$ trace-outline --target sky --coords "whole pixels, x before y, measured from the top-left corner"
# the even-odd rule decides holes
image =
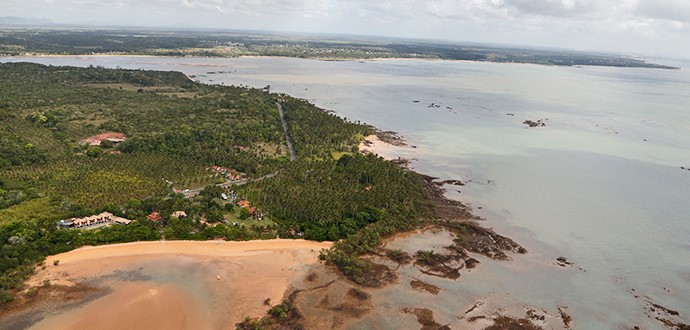
[[[45,18],[57,23],[185,28],[242,29],[290,32],[310,32],[386,36],[444,40],[610,52],[625,54],[683,58],[690,59],[690,0],[391,0],[95,0],[0,0],[0,16]]]

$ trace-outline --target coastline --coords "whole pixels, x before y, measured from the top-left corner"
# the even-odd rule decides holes
[[[358,148],[359,152],[363,154],[367,154],[372,153],[380,156],[387,160],[391,160],[394,159],[393,154],[394,154],[393,150],[392,145],[386,143],[380,139],[376,134],[374,134],[364,137]]]
[[[479,271],[482,272],[486,273],[485,274],[495,270],[496,269],[491,269],[483,268]],[[575,318],[584,322],[586,318],[584,317],[580,318],[577,316],[581,316],[583,314],[579,313],[581,314],[574,314]],[[504,230],[501,230],[501,232],[511,234],[512,236],[512,232]],[[569,269],[562,266],[557,266],[559,267],[563,267],[565,269]],[[468,278],[466,275],[465,280],[469,279]],[[479,283],[480,285],[484,285],[484,283]],[[469,304],[468,308],[473,306]],[[531,248],[530,251],[534,252],[533,248],[532,250]],[[384,154],[383,150],[382,152],[381,150],[381,154]],[[553,257],[556,257],[558,255],[553,255]],[[571,268],[573,268],[573,272],[575,272],[574,267]],[[580,260],[577,260],[579,265]],[[479,310],[480,309],[475,309],[475,311]],[[551,260],[553,260],[553,258],[548,259]],[[639,291],[639,287],[635,287],[638,289]],[[488,279],[488,277],[484,279]],[[385,148],[385,145],[381,145],[384,146]],[[516,264],[518,263],[513,263]]]
[[[306,328],[413,328],[420,325],[424,329],[450,329],[451,324],[471,329],[518,327],[531,326],[526,329],[557,328],[561,322],[567,330],[569,321],[544,311],[535,319],[512,310],[493,309],[491,304],[483,301],[460,304],[461,308],[470,309],[455,319],[448,319],[447,311],[430,302],[424,302],[424,295],[439,295],[439,302],[446,301],[444,297],[452,292],[448,287],[463,277],[471,277],[494,263],[510,263],[519,255],[527,255],[527,250],[511,239],[482,226],[470,208],[462,202],[447,198],[444,187],[463,184],[458,180],[441,180],[424,174],[419,174],[434,210],[432,218],[424,219],[411,228],[383,237],[382,242],[357,258],[370,264],[362,275],[366,279],[361,283],[355,281],[332,264],[319,265],[298,285],[285,292],[286,304],[290,308],[286,316],[278,318],[270,314],[261,318],[246,320],[238,325],[238,329],[250,329],[257,324],[267,329]],[[406,168],[407,163],[402,161],[399,151],[410,148],[401,137],[393,132],[378,132],[364,138],[359,146],[360,153],[377,155]],[[472,307],[472,304],[487,305],[483,308]],[[394,146],[386,140],[391,136]]]
[[[238,241],[162,241],[140,242],[84,247],[68,252],[47,257],[45,269],[40,270],[26,283],[39,290],[38,301],[26,301],[22,309],[21,301],[11,302],[0,316],[5,324],[42,329],[91,328],[162,326],[170,329],[229,328],[246,316],[255,317],[264,315],[269,307],[264,301],[278,303],[294,281],[305,276],[306,272],[318,262],[317,256],[321,249],[330,247],[333,243],[285,239]],[[83,291],[91,294],[76,294]],[[122,318],[123,313],[130,317]]]
[[[437,211],[435,220],[423,223],[411,230],[394,234],[373,252],[361,257],[373,262],[375,270],[370,273],[375,286],[357,285],[344,278],[333,267],[319,263],[317,256],[320,250],[331,247],[333,243],[285,239],[242,241],[153,241],[82,247],[68,252],[47,257],[46,266],[26,282],[31,288],[41,287],[54,297],[70,290],[91,292],[68,301],[36,302],[0,315],[8,323],[38,329],[102,328],[105,323],[115,327],[226,328],[241,322],[245,317],[258,318],[265,316],[269,308],[286,299],[299,308],[297,316],[291,316],[282,325],[335,326],[356,325],[359,320],[375,317],[382,312],[369,299],[382,300],[373,289],[386,287],[396,290],[400,289],[396,279],[404,275],[395,266],[396,260],[386,256],[391,243],[404,246],[406,240],[428,230],[445,232],[462,238],[466,243],[447,256],[454,266],[433,264],[421,265],[416,262],[410,267],[424,276],[451,279],[459,277],[463,269],[473,269],[478,261],[467,254],[464,250],[501,262],[511,259],[502,251],[516,253],[521,247],[509,239],[481,227],[465,204],[444,197],[443,183],[432,177],[421,175]],[[359,145],[360,152],[376,154],[396,163],[397,153],[410,147],[394,132],[378,132],[365,138]],[[345,294],[344,303],[354,306],[362,302],[366,306],[353,313],[341,313],[335,304],[326,316],[315,314],[320,307],[309,302],[323,296]],[[433,309],[416,307],[402,311],[405,318],[433,313]],[[415,282],[417,293],[421,287],[431,291],[440,289],[427,280]],[[451,244],[452,238],[431,236],[441,245]],[[482,311],[488,321],[480,324],[490,325],[492,317]],[[404,253],[410,258],[415,253],[412,249]],[[469,227],[471,236],[461,235]],[[407,320],[406,326],[415,324],[414,320]],[[330,324],[330,317],[340,320]],[[173,270],[179,275],[168,275]],[[129,319],[121,319],[124,313]]]
[[[81,247],[71,251],[46,257],[46,265],[52,265],[54,261],[59,260],[59,266],[49,267],[33,276],[27,283],[34,286],[39,285],[45,279],[49,279],[53,283],[58,283],[66,285],[76,285],[76,281],[55,277],[66,271],[63,266],[68,266],[73,263],[78,263],[108,258],[121,258],[125,257],[138,258],[144,258],[168,255],[211,256],[228,258],[237,257],[244,257],[268,251],[309,249],[317,251],[331,246],[332,242],[319,242],[300,239],[271,239],[267,240],[231,241],[212,240],[206,241],[186,241],[182,240],[166,241],[145,241]],[[75,268],[74,271],[80,273],[75,275],[92,275],[93,269],[84,270]]]
[[[584,68],[589,67],[624,68],[661,70],[683,70],[683,67],[658,64],[650,66],[640,65],[594,65],[590,64],[568,65],[549,64],[528,62],[490,61],[486,61],[463,59],[437,58],[429,57],[384,57],[362,58],[339,58],[303,57],[276,55],[250,55],[224,56],[180,56],[160,54],[152,55],[120,53],[116,54],[66,54],[27,53],[18,55],[6,55],[0,56],[0,58],[19,58],[24,57],[47,58],[88,57],[111,57],[115,56],[139,58],[185,58],[218,59],[251,58],[259,59],[262,58],[275,58],[298,59],[318,61],[349,62],[378,62],[408,60],[417,60],[439,62],[482,63],[507,64],[517,64],[556,67]]]
[[[402,164],[406,164],[410,161],[401,156],[410,149],[417,147],[408,145],[403,138],[394,132],[385,132],[377,131],[376,133],[367,136],[363,138],[358,147],[358,151],[362,154],[375,154],[389,161],[391,161],[399,165]]]

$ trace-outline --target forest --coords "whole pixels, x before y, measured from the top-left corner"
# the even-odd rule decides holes
[[[381,236],[410,226],[429,213],[430,206],[419,175],[373,155],[362,155],[355,151],[362,137],[374,133],[373,127],[346,121],[305,101],[256,89],[195,83],[182,73],[100,68],[56,67],[25,63],[8,63],[0,65],[0,242],[0,302],[9,300],[22,289],[24,281],[48,255],[67,251],[80,246],[144,240],[173,239],[203,240],[208,239],[243,240],[282,237],[302,237],[315,240],[352,240],[363,246],[376,244]],[[88,230],[58,229],[57,221],[108,212],[135,221],[127,225],[114,225]],[[353,261],[363,250],[333,249],[329,261],[341,267]],[[290,162],[277,104],[281,104],[297,157]],[[223,175],[209,170],[213,166],[229,167],[247,178],[241,182],[229,182]],[[261,217],[252,216],[233,202],[245,198],[262,211]],[[127,137],[116,141],[104,140],[97,144],[88,143],[94,137],[104,133]],[[148,221],[147,214],[160,213],[161,221]],[[190,188],[199,194],[184,195]],[[186,216],[173,215],[182,211]]]

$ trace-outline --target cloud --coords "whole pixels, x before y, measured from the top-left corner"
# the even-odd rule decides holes
[[[680,22],[690,23],[690,1],[684,0],[641,0],[634,12],[638,16],[655,19],[670,20]]]
[[[146,0],[0,0],[0,16],[17,16],[46,18],[63,23],[94,23],[139,26],[194,27],[316,32],[444,39],[563,47],[594,48],[608,47],[614,50],[620,40],[641,50],[669,48],[658,45],[674,45],[674,52],[683,43],[678,40],[690,40],[690,0]]]
[[[183,7],[196,10],[206,10],[211,12],[232,13],[257,17],[288,16],[306,17],[323,16],[327,16],[330,6],[328,0],[304,0],[300,1],[280,0],[180,0],[179,2]],[[150,0],[146,2],[154,2],[162,0]]]
[[[505,6],[514,8],[517,12],[535,15],[561,17],[570,17],[595,13],[600,9],[598,4],[602,2],[579,0],[504,0],[503,2]]]

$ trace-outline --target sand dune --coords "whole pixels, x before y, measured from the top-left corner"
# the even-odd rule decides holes
[[[207,329],[234,328],[234,324],[246,316],[263,316],[269,307],[263,303],[268,297],[273,304],[279,303],[291,282],[296,281],[303,277],[310,266],[316,263],[318,252],[332,244],[298,240],[267,240],[246,242],[192,241],[141,242],[82,248],[69,252],[49,257],[47,261],[48,267],[40,272],[29,281],[36,286],[47,278],[53,283],[69,285],[79,283],[108,287],[112,292],[83,306],[48,316],[32,327],[36,329]],[[53,266],[53,260],[59,260],[59,266]]]

